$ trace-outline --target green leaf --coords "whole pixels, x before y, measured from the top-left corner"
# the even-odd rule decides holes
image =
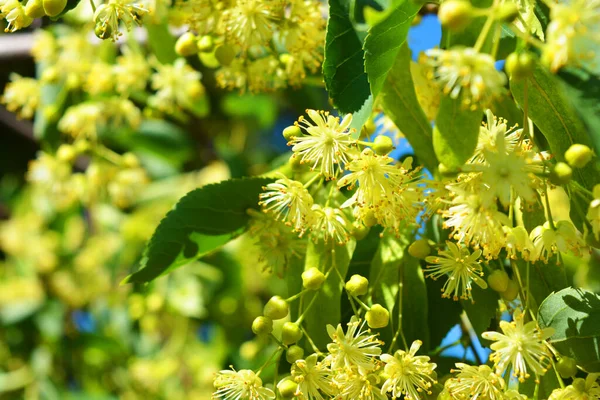
[[[303,285],[301,276],[304,270],[305,265],[305,261],[304,257],[291,257],[287,266],[285,274],[285,278],[287,286],[287,290],[288,296],[292,296],[302,291],[303,289]],[[299,302],[290,303],[290,318],[293,322],[298,318],[300,310],[299,309]]]
[[[431,171],[436,170],[438,164],[432,141],[432,127],[417,99],[413,81],[410,70],[410,50],[404,44],[398,53],[392,69],[387,75],[385,83],[379,95],[379,99],[386,114],[407,138],[420,161]]]
[[[473,285],[472,293],[473,299],[473,303],[469,300],[461,300],[461,303],[478,337],[481,338],[481,334],[489,329],[492,319],[496,316],[496,312],[498,305],[498,293],[490,289],[482,289],[475,285]]]
[[[523,282],[525,294],[527,297],[527,288],[529,288],[530,297],[528,303],[531,310],[535,313],[538,311],[538,308],[544,299],[553,292],[566,288],[568,284],[564,266],[552,261],[547,264],[540,262],[530,263],[520,260],[515,263],[519,269],[519,273]],[[515,276],[513,279],[517,279]]]
[[[365,57],[365,68],[373,95],[375,99],[382,89],[387,77],[395,63],[399,52],[401,48],[406,41],[408,35],[408,31],[415,16],[420,9],[420,5],[413,1],[406,0],[395,6],[386,18],[379,22],[370,29],[364,43]]]
[[[332,241],[325,243],[321,241],[317,242],[309,241],[306,257],[305,269],[316,267],[326,274],[331,270],[321,289],[316,292],[309,292],[304,295],[302,312],[305,316],[303,324],[309,335],[319,349],[323,351],[331,340],[325,327],[329,324],[336,326],[341,322],[341,297],[344,291],[343,286],[351,259],[356,246],[356,240],[351,240],[342,246],[336,244]],[[311,302],[316,295],[315,303]],[[307,313],[308,306],[310,309]]]
[[[471,47],[475,44],[485,22],[485,17],[477,17],[471,21],[471,23],[463,30],[459,32],[447,30],[445,27],[442,31],[442,38],[443,48],[447,49],[453,46],[459,45]],[[472,0],[471,3],[474,7],[483,8],[489,8],[492,4],[494,0]],[[482,49],[486,51],[491,47],[493,35],[488,35]]]
[[[146,27],[148,35],[148,44],[152,52],[158,61],[163,64],[171,64],[179,57],[175,51],[176,38],[169,32],[168,24],[165,22],[160,24],[147,23]]]
[[[430,345],[428,319],[428,304],[427,289],[423,272],[419,264],[419,260],[407,254],[403,259],[401,270],[402,276],[402,327],[408,346],[415,340],[420,340],[424,343],[422,347],[423,351],[427,351]]]
[[[600,372],[600,296],[584,289],[571,287],[552,294],[543,301],[538,310],[538,323],[542,328],[552,327],[555,332],[549,341],[562,355],[572,357],[580,367],[590,374]]]
[[[449,168],[460,168],[473,154],[477,144],[482,115],[481,110],[476,110],[464,109],[460,99],[453,99],[444,95],[441,100],[440,107],[433,132],[433,147],[439,161]]]
[[[441,297],[442,290],[444,282],[440,279],[426,279],[429,312],[428,313],[428,326],[431,348],[435,348],[440,345],[442,340],[447,334],[451,328],[460,322],[460,316],[462,309],[460,303],[453,301]]]
[[[329,16],[327,27],[325,50],[325,57],[323,63],[323,72],[325,83],[329,96],[332,100],[335,107],[342,113],[353,113],[359,110],[371,95],[367,75],[364,71],[362,42],[355,31],[349,16],[349,2],[341,0],[329,0]]]
[[[272,180],[263,178],[245,178],[225,181],[195,189],[182,198],[161,222],[147,245],[140,269],[125,279],[125,283],[141,283],[148,282],[169,271],[185,264],[220,247],[244,230],[249,219],[247,209],[258,207],[258,196],[264,186]]]

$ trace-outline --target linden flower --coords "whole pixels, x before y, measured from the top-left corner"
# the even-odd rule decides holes
[[[250,209],[249,212],[251,219],[248,231],[251,236],[255,238],[255,243],[260,251],[259,261],[263,262],[263,270],[270,272],[276,272],[278,276],[283,277],[283,274],[290,259],[294,257],[300,257],[304,252],[306,248],[306,242],[300,239],[295,235],[290,232],[288,227],[280,221],[275,220],[272,216]]]
[[[586,243],[571,221],[562,220],[555,223],[555,229],[551,228],[548,221],[542,226],[535,227],[530,234],[530,238],[533,243],[534,252],[531,256],[532,261],[540,260],[547,263],[551,256],[559,252],[563,253],[571,251],[576,255],[581,255],[581,250],[587,248]]]
[[[78,199],[76,186],[72,183],[72,168],[70,164],[59,159],[47,153],[39,152],[36,160],[32,160],[29,165],[27,176],[27,180],[43,191],[55,206],[61,209],[67,208],[71,205]]]
[[[522,129],[519,129],[515,126],[509,129],[507,127],[507,122],[505,119],[496,117],[489,109],[485,111],[487,123],[483,121],[479,131],[478,142],[473,156],[468,163],[485,163],[485,151],[498,151],[499,144],[496,139],[504,139],[502,146],[506,152],[511,153],[515,150],[522,134]]]
[[[478,250],[472,253],[465,247],[460,247],[454,243],[447,241],[448,250],[439,251],[438,256],[430,256],[425,258],[428,263],[436,264],[428,267],[429,277],[432,277],[434,280],[447,274],[448,278],[442,289],[442,297],[449,298],[453,298],[456,302],[459,298],[472,300],[471,292],[472,288],[471,283],[474,282],[483,289],[487,288],[487,284],[481,277],[483,275],[479,260],[482,254],[482,250]]]
[[[546,44],[543,49],[542,60],[554,72],[563,66],[569,64],[583,67],[596,74],[600,73],[600,53],[598,49],[600,45],[600,0],[567,0],[551,4],[551,20],[546,33]]]
[[[600,386],[596,380],[600,374],[594,373],[588,375],[585,380],[582,378],[575,378],[572,384],[562,389],[556,389],[550,394],[549,400],[585,400],[600,399]]]
[[[381,390],[381,394],[391,393],[393,398],[397,398],[404,394],[405,399],[413,400],[422,399],[421,393],[426,392],[428,395],[432,393],[430,389],[436,381],[431,376],[437,365],[429,362],[430,358],[427,356],[414,356],[423,343],[417,339],[411,346],[409,352],[401,350],[396,351],[395,355],[384,354],[379,357],[385,364],[384,373],[389,377],[383,384]]]
[[[264,45],[272,38],[275,25],[275,21],[279,20],[283,2],[276,0],[237,0],[236,6],[226,11],[224,18],[227,34],[231,38],[235,41],[245,50],[254,45]]]
[[[124,94],[134,91],[141,91],[145,89],[149,78],[151,74],[151,70],[145,56],[127,46],[123,46],[121,50],[123,55],[117,57],[116,62],[112,69],[113,73],[117,92]]]
[[[512,259],[518,259],[517,252],[521,253],[520,257],[526,261],[530,260],[530,255],[535,253],[535,249],[527,231],[523,226],[518,226],[512,228],[505,226],[504,228],[506,235],[506,249],[508,256]]]
[[[484,107],[505,93],[506,76],[495,69],[495,60],[491,55],[477,52],[474,48],[461,48],[457,47],[449,50],[431,49],[425,52],[427,57],[424,62],[434,69],[429,74],[429,79],[433,79],[443,87],[444,94],[456,100],[462,93],[462,103],[472,109]]]
[[[331,239],[340,244],[346,243],[350,237],[348,232],[350,228],[350,224],[345,214],[339,208],[325,207],[315,204],[312,208],[313,221],[312,222],[311,230],[324,238],[325,242]]]
[[[29,78],[24,78],[16,74],[11,74],[10,76],[11,82],[8,83],[5,88],[4,93],[1,98],[1,102],[6,105],[6,107],[9,111],[17,113],[18,117],[28,119],[32,118],[39,103],[40,99],[40,85],[35,79]]]
[[[252,370],[222,370],[214,377],[214,386],[216,390],[213,394],[212,399],[237,400],[256,400],[275,399],[275,394],[272,390],[262,386],[262,381]]]
[[[152,76],[151,81],[153,89],[158,91],[148,99],[150,105],[162,111],[169,112],[173,112],[179,107],[188,108],[192,106],[194,101],[201,97],[204,92],[204,88],[200,82],[201,73],[195,70],[186,63],[185,59],[179,58],[172,64],[159,64],[156,66],[157,70]]]
[[[380,380],[378,373],[370,373],[366,375],[359,374],[356,368],[351,369],[346,369],[342,372],[337,374],[333,379],[333,384],[339,393],[334,399],[347,400],[354,400],[358,399],[363,400],[386,400],[389,398],[383,394],[377,386]]]
[[[593,190],[594,200],[591,201],[586,216],[586,218],[590,223],[592,227],[592,232],[597,240],[600,240],[600,185],[596,185]]]
[[[296,394],[300,399],[315,400],[324,400],[333,394],[333,388],[331,378],[331,371],[324,366],[322,362],[317,362],[317,354],[312,354],[304,360],[298,360],[292,365],[291,374],[293,380],[298,384],[298,388]]]
[[[141,3],[136,3],[129,0],[109,0],[107,3],[99,5],[96,9],[93,19],[96,25],[96,35],[103,39],[112,38],[112,40],[117,40],[121,34],[119,27],[121,21],[125,24],[127,31],[131,30],[133,23],[140,25],[141,23],[140,19],[143,15],[148,13],[147,8]]]
[[[457,370],[451,370],[455,373],[458,372],[457,376],[447,380],[445,384],[445,389],[449,394],[452,399],[460,400],[475,399],[505,400],[504,395],[505,382],[502,377],[496,375],[488,365],[471,366],[463,363],[456,363]]]
[[[284,221],[296,231],[302,234],[308,225],[312,220],[312,213],[313,199],[309,193],[300,182],[290,179],[279,173],[280,179],[263,187],[264,192],[259,195],[260,200],[259,204],[264,208],[265,212],[273,212],[276,219]]]
[[[14,32],[30,25],[34,20],[25,14],[25,9],[22,4],[17,0],[6,0],[1,2],[0,3],[0,17],[4,17],[8,23],[3,31],[8,32]]]
[[[348,154],[355,141],[351,136],[351,132],[349,129],[352,119],[352,114],[346,115],[341,122],[338,117],[331,116],[327,112],[308,109],[306,111],[313,123],[301,116],[296,124],[301,127],[306,131],[307,135],[293,137],[290,142],[293,146],[294,157],[300,157],[300,162],[312,164],[311,169],[313,170],[320,166],[320,173],[327,179],[335,179],[337,172],[335,166],[348,163]]]
[[[535,321],[524,323],[525,316],[519,308],[514,311],[512,322],[500,321],[500,327],[504,333],[494,332],[483,332],[482,338],[496,342],[490,346],[494,352],[489,356],[495,365],[495,372],[501,376],[512,364],[513,374],[522,382],[529,377],[528,368],[534,372],[536,376],[543,375],[547,369],[551,354],[543,341],[554,334],[553,328],[539,329]]]
[[[106,123],[106,118],[103,114],[103,109],[99,103],[93,102],[85,102],[68,108],[58,123],[58,127],[60,131],[70,134],[73,138],[79,138],[96,139],[98,131],[98,126]]]
[[[332,325],[327,325],[327,331],[333,342],[328,344],[327,348],[330,354],[327,356],[326,360],[331,363],[331,369],[334,370],[356,367],[359,374],[364,375],[375,369],[376,363],[375,357],[381,355],[381,349],[378,347],[383,343],[377,340],[377,335],[371,334],[369,330],[364,330],[365,321],[361,322],[357,317],[353,316],[348,324],[348,328],[345,334],[340,323],[335,329]]]

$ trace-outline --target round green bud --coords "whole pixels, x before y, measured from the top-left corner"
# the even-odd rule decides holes
[[[573,171],[571,167],[566,163],[562,162],[558,162],[552,169],[550,173],[550,182],[556,185],[560,185],[567,184],[571,180]]]
[[[214,42],[212,37],[208,35],[205,35],[198,39],[197,43],[197,47],[198,51],[203,52],[211,52],[214,48]]]
[[[301,347],[297,345],[291,345],[286,351],[286,360],[291,364],[292,364],[296,361],[302,359],[304,356],[304,349]]]
[[[197,53],[198,49],[196,41],[196,36],[190,32],[186,32],[181,36],[177,39],[175,46],[175,50],[178,55],[185,57],[193,55]]]
[[[501,296],[504,300],[509,302],[515,300],[517,297],[519,293],[519,287],[517,283],[513,280],[509,280],[506,291],[502,292]]]
[[[264,307],[263,312],[264,315],[274,320],[276,320],[284,318],[288,315],[289,309],[288,303],[282,297],[278,296],[273,296],[266,304]]]
[[[531,54],[526,52],[520,53],[511,53],[506,59],[505,65],[505,69],[508,74],[510,78],[517,81],[522,80],[528,77],[532,74],[535,67],[535,60]]]
[[[299,325],[293,322],[284,322],[282,329],[282,342],[286,345],[290,345],[295,343],[299,341],[302,337],[303,333]]]
[[[292,138],[302,136],[302,134],[301,130],[298,126],[292,125],[284,129],[282,135],[283,133],[283,136],[288,142],[292,140]]]
[[[40,18],[46,15],[45,11],[43,7],[43,3],[42,0],[28,0],[26,5],[24,9],[24,11],[27,16],[31,18]]]
[[[410,245],[408,249],[408,253],[412,256],[419,259],[425,259],[431,252],[431,248],[426,238],[422,238],[415,241]]]
[[[252,324],[252,331],[257,335],[268,335],[272,332],[273,328],[273,321],[270,317],[260,316],[255,318]]]
[[[369,228],[377,224],[378,222],[376,217],[373,211],[372,210],[368,210],[366,214],[364,216],[362,221],[365,226]]]
[[[368,234],[370,230],[371,229],[367,227],[363,224],[357,221],[357,222],[353,223],[351,230],[351,233],[353,237],[357,240],[361,240],[365,238]]]
[[[97,24],[95,27],[94,32],[97,37],[102,40],[104,40],[109,39],[112,35],[113,30],[112,30],[111,26],[107,24],[105,25],[101,24]]]
[[[558,371],[562,378],[570,378],[576,375],[578,370],[576,363],[574,359],[569,357],[561,357],[561,359],[557,362],[556,366]]]
[[[471,21],[473,17],[473,10],[469,1],[463,0],[450,0],[442,3],[439,8],[438,17],[442,26],[454,31],[459,31],[464,29]]]
[[[363,127],[364,133],[368,136],[372,135],[376,130],[376,124],[373,118],[369,118],[365,123]]]
[[[52,17],[59,15],[64,9],[66,7],[67,1],[68,0],[43,0],[42,2],[44,11],[47,16]]]
[[[374,304],[366,314],[365,318],[369,327],[375,329],[382,328],[386,327],[389,323],[389,314],[388,310],[383,307],[379,304]]]
[[[490,274],[487,279],[488,284],[491,289],[499,293],[505,292],[508,288],[509,283],[510,279],[507,273],[503,270],[497,269]]]
[[[289,158],[288,162],[292,170],[292,171],[296,172],[301,170],[302,168],[303,170],[304,165],[306,165],[301,162],[301,157],[295,156],[297,155],[293,155]]]
[[[582,378],[577,378],[573,380],[572,385],[577,391],[581,393],[585,393],[586,391],[586,383],[584,379]]]
[[[312,267],[302,273],[302,277],[303,287],[310,290],[318,290],[322,285],[325,280],[325,275],[321,271],[314,267]]]
[[[136,168],[140,166],[140,163],[138,157],[134,154],[130,152],[127,152],[122,155],[121,161],[123,166],[127,168]]]
[[[215,50],[215,56],[219,63],[223,66],[229,66],[233,61],[236,55],[236,51],[234,47],[226,44],[222,44],[217,46]]]
[[[368,290],[369,280],[361,275],[355,274],[345,283],[345,288],[351,295],[356,296],[360,296],[366,294]]]
[[[70,162],[74,160],[77,155],[77,153],[74,147],[74,146],[67,144],[63,144],[61,145],[60,145],[57,151],[57,156],[58,160],[65,162]]]
[[[379,155],[385,155],[392,151],[394,148],[393,142],[391,138],[387,136],[383,135],[379,135],[375,137],[372,148],[375,153]]]
[[[590,162],[594,155],[592,150],[587,146],[580,144],[573,144],[565,153],[565,158],[568,164],[573,167],[578,168],[582,168]]]
[[[493,13],[493,15],[496,21],[500,21],[509,23],[513,21],[519,14],[519,10],[516,4],[507,2],[501,4],[497,6]]]
[[[294,397],[298,387],[297,383],[293,381],[294,380],[288,378],[284,378],[277,384],[277,388],[281,396],[285,399],[290,399]]]

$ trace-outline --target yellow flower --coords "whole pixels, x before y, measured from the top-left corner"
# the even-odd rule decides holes
[[[585,400],[600,399],[600,386],[597,381],[599,374],[595,373],[592,373],[587,375],[586,379],[580,378],[575,378],[572,384],[562,389],[556,389],[550,394],[549,400]]]
[[[487,284],[481,277],[483,274],[479,259],[483,251],[479,250],[472,253],[465,247],[460,247],[454,243],[447,241],[448,250],[439,251],[438,256],[432,256],[426,257],[426,262],[434,264],[429,266],[427,270],[428,276],[434,279],[447,275],[448,278],[442,289],[443,292],[442,297],[453,298],[456,302],[459,298],[466,299],[472,299],[471,291],[473,282],[483,289],[487,288]]]
[[[33,117],[40,100],[40,87],[39,82],[31,78],[24,78],[16,74],[11,74],[10,77],[11,81],[6,85],[4,93],[2,96],[1,101],[6,106],[9,111],[17,113],[19,117],[29,119]]]
[[[126,94],[135,91],[142,91],[146,88],[148,80],[151,74],[151,70],[145,56],[127,46],[123,46],[121,50],[123,54],[116,58],[116,63],[112,69],[114,76],[117,93]]]
[[[8,23],[5,29],[5,32],[14,32],[30,25],[34,20],[25,14],[25,10],[22,4],[17,0],[6,0],[1,2],[0,3],[0,16],[5,18]]]
[[[204,93],[204,88],[200,82],[201,74],[186,63],[185,59],[179,58],[172,64],[156,64],[157,71],[152,76],[151,80],[153,89],[158,91],[148,99],[150,105],[162,111],[169,112],[174,112],[178,107],[189,108],[193,106],[194,101],[200,98]]]
[[[84,88],[90,95],[94,95],[106,93],[112,91],[114,84],[114,79],[112,71],[112,65],[102,62],[94,62],[91,66]]]
[[[140,25],[140,18],[145,14],[149,12],[142,3],[137,3],[130,0],[108,0],[108,2],[100,5],[96,9],[93,18],[96,25],[96,32],[97,36],[103,39],[111,38],[116,41],[121,34],[120,30],[120,23],[123,22],[127,30],[131,30],[133,23]]]
[[[339,244],[345,244],[350,238],[349,232],[350,228],[350,222],[340,208],[322,207],[315,203],[312,207],[311,229],[316,237],[317,238],[322,237],[325,242],[332,240]]]
[[[482,338],[494,341],[490,348],[495,351],[489,356],[495,365],[496,373],[502,375],[511,365],[514,374],[521,382],[530,377],[528,368],[534,372],[536,376],[543,375],[549,366],[551,354],[546,345],[543,341],[553,335],[554,330],[550,328],[540,329],[534,320],[524,324],[525,314],[519,309],[515,309],[512,322],[500,321],[500,327],[503,333],[489,331],[482,334]]]
[[[455,373],[458,372],[457,376],[447,380],[445,384],[445,389],[449,394],[451,399],[460,400],[480,399],[493,400],[506,400],[504,396],[505,384],[503,378],[495,374],[488,365],[471,366],[463,363],[456,363],[457,370],[451,370]]]
[[[531,257],[532,261],[540,260],[547,263],[551,256],[560,252],[562,253],[571,251],[578,256],[582,254],[582,250],[587,249],[587,246],[581,234],[575,227],[571,221],[562,220],[555,223],[555,229],[551,228],[549,222],[544,223],[544,225],[535,227],[530,234],[530,238],[533,243],[534,251]]]
[[[243,399],[254,400],[258,400],[275,399],[275,394],[272,390],[262,386],[262,381],[252,370],[222,370],[214,377],[214,386],[216,390],[213,396],[214,399],[233,400],[239,400]]]
[[[271,40],[275,27],[275,23],[280,17],[280,15],[283,10],[283,2],[279,0],[237,0],[235,7],[229,9],[225,12],[224,21],[227,37],[241,46],[244,51],[254,45],[264,45]]]
[[[324,362],[317,362],[317,354],[313,354],[302,360],[297,360],[292,366],[291,373],[292,379],[298,384],[297,395],[300,399],[321,400],[329,399],[333,394],[333,388],[331,378],[331,371],[325,367]],[[321,393],[325,394],[324,397]]]
[[[516,126],[509,128],[507,126],[507,121],[503,118],[499,118],[493,114],[491,110],[487,109],[485,113],[487,122],[483,122],[479,132],[478,141],[474,154],[469,162],[472,163],[485,163],[485,152],[499,151],[500,143],[497,143],[497,139],[503,139],[504,143],[502,145],[505,151],[509,153],[514,152],[522,134],[522,129],[517,129]]]

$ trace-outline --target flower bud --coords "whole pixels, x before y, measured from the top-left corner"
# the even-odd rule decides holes
[[[306,165],[301,162],[301,157],[295,156],[297,155],[293,155],[289,158],[288,162],[292,170],[292,171],[297,172],[303,169],[304,165]]]
[[[108,24],[100,24],[102,23],[95,25],[94,32],[95,34],[99,39],[104,40],[109,39],[112,35],[113,31],[112,27]]]
[[[289,309],[288,303],[282,297],[278,296],[273,296],[266,304],[264,307],[263,312],[264,315],[274,320],[276,320],[284,318],[288,315]]]
[[[198,46],[197,48],[196,38],[194,34],[190,32],[186,32],[181,36],[178,39],[175,45],[175,50],[177,54],[183,57],[190,56],[198,52]]]
[[[134,154],[130,152],[129,152],[122,154],[122,158],[121,161],[123,166],[127,168],[136,168],[140,166],[140,163],[138,157]]]
[[[532,74],[535,67],[535,61],[531,54],[526,52],[520,53],[512,53],[506,58],[505,69],[508,74],[510,78],[516,81],[522,80],[528,77]]]
[[[368,234],[370,230],[371,229],[367,227],[363,224],[357,221],[358,222],[353,223],[351,231],[352,236],[357,240],[361,240],[365,238]]]
[[[371,227],[377,224],[378,222],[376,217],[373,211],[369,209],[363,217],[362,221],[366,227]]]
[[[373,134],[376,130],[376,124],[373,118],[369,118],[365,123],[362,130],[365,135],[365,136],[369,136]]]
[[[286,360],[291,364],[292,364],[296,361],[303,358],[304,356],[304,349],[301,347],[297,345],[291,345],[286,351]]]
[[[60,145],[57,151],[57,156],[58,160],[65,162],[70,162],[74,160],[77,154],[74,147],[71,145],[67,144],[64,144]]]
[[[294,397],[298,387],[297,383],[293,381],[294,380],[288,378],[284,378],[277,384],[277,388],[281,396],[285,399],[290,399]]]
[[[383,135],[379,135],[375,137],[372,147],[374,152],[379,155],[385,155],[392,151],[394,148],[393,142],[391,138],[387,136]]]
[[[562,378],[566,378],[565,379],[573,377],[577,372],[577,366],[575,360],[572,358],[563,356],[556,365],[558,371]]]
[[[562,162],[558,162],[552,169],[550,173],[550,182],[556,185],[560,185],[567,184],[571,180],[572,176],[572,168],[566,163]]]
[[[415,241],[410,245],[408,249],[408,253],[412,256],[419,259],[425,259],[431,252],[431,248],[426,238],[422,238]]]
[[[463,30],[471,21],[473,17],[473,10],[469,1],[463,0],[450,0],[442,3],[439,8],[438,17],[442,26],[449,28],[450,30],[457,31]]]
[[[374,304],[366,314],[365,318],[369,327],[375,329],[382,328],[386,327],[389,323],[389,314],[388,310],[383,307],[379,304]]]
[[[573,144],[565,153],[565,158],[568,164],[573,167],[578,168],[582,168],[590,162],[594,155],[591,149],[587,146],[580,144]]]
[[[519,293],[519,287],[517,283],[513,280],[509,280],[506,291],[502,292],[501,296],[504,300],[509,302],[515,300],[517,297]]]
[[[284,129],[282,135],[283,133],[283,136],[288,142],[292,140],[293,137],[298,137],[302,135],[301,129],[298,126],[292,125]]]
[[[498,21],[510,23],[518,16],[519,12],[517,5],[513,3],[506,2],[497,6],[493,13],[495,20]]]
[[[273,321],[270,317],[260,316],[255,318],[252,324],[252,331],[257,335],[268,335],[272,332],[273,328]]]
[[[368,279],[360,275],[355,274],[345,283],[345,287],[348,292],[349,293],[354,296],[359,296],[363,295],[367,293],[369,284]]]
[[[325,280],[325,275],[321,271],[314,267],[312,267],[302,273],[303,288],[311,290],[318,290],[322,285]]]
[[[585,393],[587,392],[586,387],[586,383],[584,379],[582,378],[577,378],[573,380],[572,385],[576,390],[577,392],[581,393]]]
[[[233,61],[236,55],[235,49],[231,45],[223,44],[216,47],[215,52],[215,56],[219,63],[223,66],[229,66]]]
[[[291,322],[285,322],[282,328],[282,342],[286,345],[290,345],[295,343],[301,339],[303,335],[303,333],[298,324]]]
[[[67,0],[43,0],[42,2],[44,10],[46,15],[50,17],[54,17],[58,15],[63,11],[66,6],[67,2]]]
[[[508,288],[509,283],[510,279],[505,271],[500,269],[495,270],[488,276],[487,281],[490,288],[495,291],[501,293],[505,292]]]
[[[214,42],[212,37],[208,35],[205,35],[200,38],[197,42],[197,49],[201,52],[211,52],[214,48]]]
[[[29,17],[32,18],[40,18],[46,15],[45,10],[44,12],[43,4],[42,0],[28,0],[26,5],[24,9],[25,14]]]

